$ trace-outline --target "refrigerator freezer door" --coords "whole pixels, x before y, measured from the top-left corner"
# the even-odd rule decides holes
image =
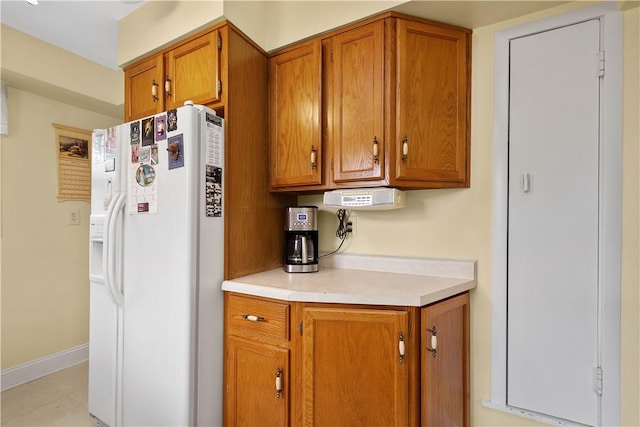
[[[116,426],[117,372],[116,362],[117,358],[117,348],[118,310],[111,300],[103,283],[98,280],[90,280],[90,335],[89,358],[89,374],[88,407],[89,413],[100,419],[105,425]]]
[[[106,263],[105,238],[108,206],[112,205],[112,196],[118,189],[121,170],[117,163],[116,150],[119,128],[113,128],[94,131],[92,137],[92,197],[90,227],[89,258],[90,314],[88,408],[90,413],[108,425],[118,425],[118,384],[119,380],[118,367],[118,333],[120,312],[105,284],[105,267]]]

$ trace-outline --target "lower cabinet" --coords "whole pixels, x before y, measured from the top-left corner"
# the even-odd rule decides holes
[[[421,424],[425,426],[470,426],[469,389],[469,326],[470,302],[469,293],[464,293],[421,309],[421,381],[422,385],[421,402]]]
[[[325,427],[344,426],[397,426],[408,425],[409,404],[408,393],[409,364],[406,357],[408,338],[408,311],[373,309],[361,309],[304,307],[303,312],[302,368],[304,425]]]
[[[227,341],[228,360],[227,365],[228,386],[225,395],[225,406],[227,421],[226,425],[253,427],[258,426],[287,426],[289,415],[289,392],[287,381],[289,374],[289,350],[232,336]]]
[[[225,426],[232,426],[418,426],[469,426],[469,294],[465,293],[424,307],[376,306],[287,302],[226,292],[225,300]]]

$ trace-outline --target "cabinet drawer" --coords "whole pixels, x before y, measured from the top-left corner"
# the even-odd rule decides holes
[[[231,335],[250,337],[255,337],[256,335],[289,340],[289,305],[280,303],[245,297],[229,294],[227,300],[226,317],[228,332]]]

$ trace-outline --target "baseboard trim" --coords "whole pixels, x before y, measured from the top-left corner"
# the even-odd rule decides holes
[[[66,368],[88,360],[89,352],[89,344],[84,344],[79,346],[64,350],[60,352],[30,361],[1,371],[0,385],[1,391],[3,391]]]

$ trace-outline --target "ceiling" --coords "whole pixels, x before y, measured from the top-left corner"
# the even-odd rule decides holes
[[[117,21],[144,4],[144,0],[105,0],[101,1],[89,0],[62,1],[56,0],[39,0],[39,5],[33,6],[25,0],[0,0],[0,22],[20,31],[86,58],[109,68],[118,69],[117,56]],[[396,11],[469,28],[477,28],[560,5],[569,1],[545,0],[537,1],[519,0],[503,1],[469,0],[444,1],[432,0],[412,0],[395,7]],[[332,2],[334,7],[340,2]]]
[[[25,0],[0,0],[0,22],[11,27],[109,68],[118,69],[117,58],[117,21],[137,8],[144,4],[144,0],[70,1],[46,0],[39,0],[37,6],[31,5]]]

